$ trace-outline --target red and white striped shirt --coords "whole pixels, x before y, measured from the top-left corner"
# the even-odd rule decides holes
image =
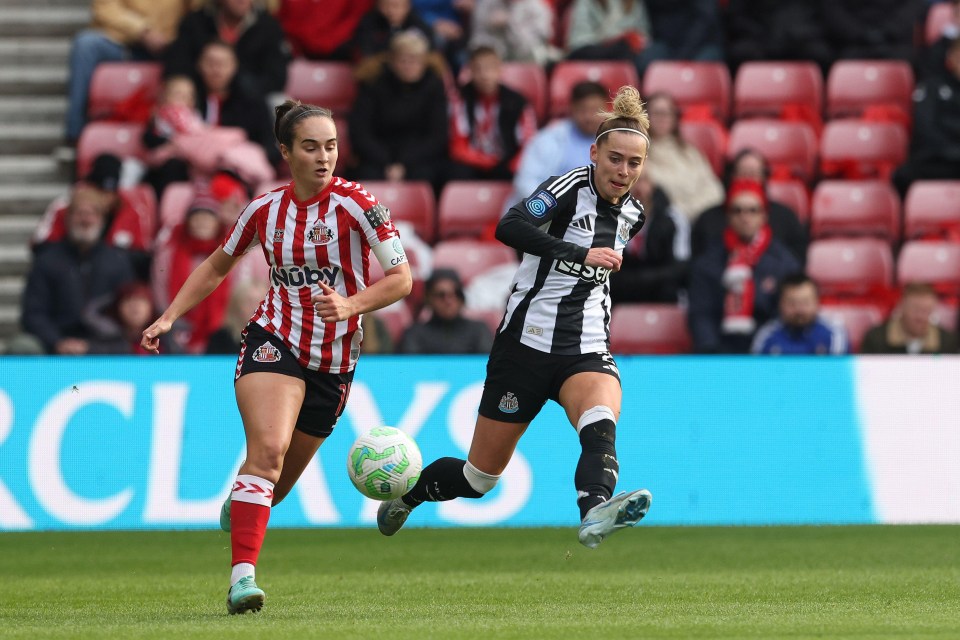
[[[311,298],[322,293],[317,283],[322,281],[346,298],[368,287],[370,277],[369,262],[371,248],[392,238],[399,263],[405,261],[396,229],[390,219],[388,210],[359,184],[335,177],[323,191],[309,201],[299,202],[294,194],[293,183],[257,197],[243,211],[221,246],[230,256],[240,256],[258,242],[270,267],[271,288],[251,320],[280,338],[304,367],[325,373],[345,373],[355,368],[362,336],[360,316],[337,322],[324,322],[317,317]]]

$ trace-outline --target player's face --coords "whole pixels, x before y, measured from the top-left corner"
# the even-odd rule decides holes
[[[809,326],[815,321],[819,309],[818,296],[815,287],[809,283],[805,283],[798,286],[788,287],[782,292],[780,304],[781,319],[785,325],[799,329]]]
[[[646,155],[646,141],[641,135],[628,132],[617,131],[603,135],[598,144],[591,145],[591,161],[596,165],[595,180],[599,195],[609,202],[617,204],[625,194],[631,190],[641,174]]]
[[[281,144],[281,153],[289,165],[299,192],[316,194],[328,185],[332,179],[338,156],[337,133],[336,127],[332,119],[320,115],[305,118],[296,124],[292,149]]]
[[[759,197],[752,193],[741,193],[731,201],[727,208],[727,216],[728,224],[738,237],[745,241],[752,240],[766,222],[767,218],[763,204]]]

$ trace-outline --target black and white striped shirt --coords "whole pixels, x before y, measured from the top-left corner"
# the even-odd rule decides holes
[[[645,218],[641,205],[630,195],[625,196],[620,205],[614,205],[599,197],[594,186],[594,168],[586,165],[543,182],[534,193],[510,209],[498,225],[497,239],[524,252],[521,263],[513,281],[504,319],[500,331],[537,350],[560,355],[570,355],[609,351],[609,327],[611,312],[609,269],[588,266],[583,265],[589,248],[610,247],[622,255],[624,247],[643,225]]]

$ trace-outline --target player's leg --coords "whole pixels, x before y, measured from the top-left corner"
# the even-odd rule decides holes
[[[289,493],[325,439],[307,434],[299,429],[295,429],[292,436],[290,445],[284,458],[282,470],[279,478],[274,487],[274,496],[272,506],[278,505]]]
[[[596,547],[603,539],[618,529],[636,524],[646,514],[652,498],[647,490],[638,490],[612,497],[618,479],[619,467],[616,450],[616,426],[620,411],[622,394],[618,377],[611,373],[595,371],[583,371],[572,375],[563,382],[559,394],[559,402],[564,408],[571,423],[577,430],[581,445],[581,453],[575,473],[575,481],[581,518],[580,542],[591,548]]]
[[[263,541],[272,505],[274,486],[280,477],[284,459],[304,397],[305,386],[302,379],[284,374],[259,371],[242,375],[235,384],[238,407],[243,421],[246,438],[247,456],[238,473],[231,495],[230,521],[232,557],[231,588],[226,599],[229,613],[242,613],[249,610],[256,611],[264,604],[264,593],[255,584],[255,567]]]

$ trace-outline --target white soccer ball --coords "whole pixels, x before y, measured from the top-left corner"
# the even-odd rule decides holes
[[[381,501],[398,498],[408,492],[418,480],[422,469],[422,457],[416,442],[403,431],[389,426],[382,426],[374,428],[363,434],[354,442],[349,451],[347,466],[348,475],[356,488],[367,497]]]

